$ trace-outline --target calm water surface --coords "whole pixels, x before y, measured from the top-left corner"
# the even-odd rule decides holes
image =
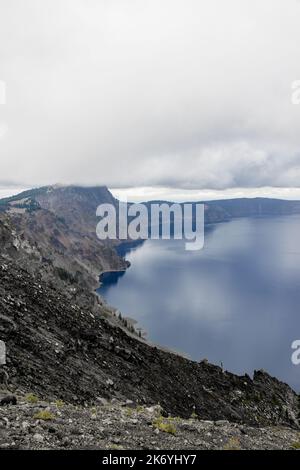
[[[300,390],[300,366],[294,366],[291,362],[291,342],[300,337],[300,216],[286,216],[278,218],[250,219],[239,219],[207,228],[204,250],[197,252],[185,252],[183,242],[175,240],[165,241],[148,241],[127,253],[126,257],[132,264],[125,274],[107,276],[99,291],[109,303],[117,308],[126,316],[134,317],[146,331],[151,341],[185,353],[195,360],[206,358],[211,362],[218,364],[222,363],[227,370],[242,374],[246,372],[251,375],[254,369],[262,368]]]

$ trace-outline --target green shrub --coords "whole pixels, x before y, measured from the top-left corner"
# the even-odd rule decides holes
[[[292,448],[298,450],[300,450],[300,443],[298,440],[297,442],[293,442],[291,445]]]
[[[168,433],[174,435],[176,434],[176,429],[175,427],[169,419],[164,419],[163,417],[159,417],[153,422],[153,426],[155,429],[159,429],[160,431]]]
[[[25,398],[28,403],[30,403],[34,404],[38,402],[39,401],[37,396],[31,393],[27,395],[26,396]]]
[[[64,406],[64,402],[61,400],[56,400],[55,403],[55,405],[59,408],[63,407]]]
[[[40,411],[34,415],[34,419],[37,419],[46,421],[53,420],[55,418],[54,414],[47,410],[42,410]]]

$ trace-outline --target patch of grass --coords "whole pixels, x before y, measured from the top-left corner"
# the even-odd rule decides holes
[[[136,408],[136,412],[140,413],[144,411],[145,411],[145,407],[141,405],[138,405]]]
[[[34,404],[38,402],[39,400],[37,396],[31,393],[27,395],[26,394],[25,400],[29,403]]]
[[[40,411],[34,415],[34,419],[37,419],[47,421],[55,419],[55,418],[54,414],[47,410],[42,410]]]
[[[166,420],[170,423],[174,422],[172,423],[178,423],[178,424],[182,422],[184,420],[181,417],[177,416],[169,416],[168,418],[165,418],[165,420],[168,419]],[[162,417],[161,418],[162,420]]]
[[[224,444],[223,450],[241,450],[241,444],[238,438],[239,437],[231,437],[225,445]]]
[[[300,450],[300,441],[295,441],[297,442],[294,442],[291,444],[291,448],[296,450]]]
[[[160,416],[152,424],[155,429],[159,429],[160,431],[165,432],[169,434],[175,435],[177,430],[176,429],[174,425],[172,423],[170,419],[166,418],[164,418]]]
[[[128,417],[132,417],[133,413],[133,409],[129,408],[125,408],[125,415]]]
[[[64,402],[61,400],[56,400],[55,403],[55,405],[59,408],[63,407],[64,406]]]
[[[112,450],[125,450],[123,449],[125,448],[120,445],[116,444],[112,444],[108,446],[110,447],[109,448]]]

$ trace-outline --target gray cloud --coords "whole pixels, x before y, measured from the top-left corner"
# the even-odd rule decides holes
[[[300,106],[291,105],[291,83],[300,77],[299,53],[300,33],[300,3],[295,0],[226,0],[87,0],[0,0],[0,79],[7,83],[7,104],[0,107],[0,142],[1,180],[27,186],[52,183],[106,184],[114,187],[144,186],[169,186],[194,189],[209,188],[216,189],[262,187],[300,187]]]

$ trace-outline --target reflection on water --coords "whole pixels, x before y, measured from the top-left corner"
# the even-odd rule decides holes
[[[291,364],[291,342],[300,338],[300,316],[298,310],[300,303],[300,216],[287,216],[279,218],[253,219],[241,219],[208,227],[204,250],[197,252],[184,251],[184,242],[176,240],[147,241],[127,254],[127,258],[131,263],[129,270],[121,276],[108,276],[99,291],[107,299],[108,303],[118,308],[123,314],[136,318],[141,326],[147,330],[149,338],[155,342],[186,353],[196,360],[206,357],[209,361],[223,365],[226,369],[239,373],[252,373],[254,369],[263,368],[300,390],[300,368]]]

